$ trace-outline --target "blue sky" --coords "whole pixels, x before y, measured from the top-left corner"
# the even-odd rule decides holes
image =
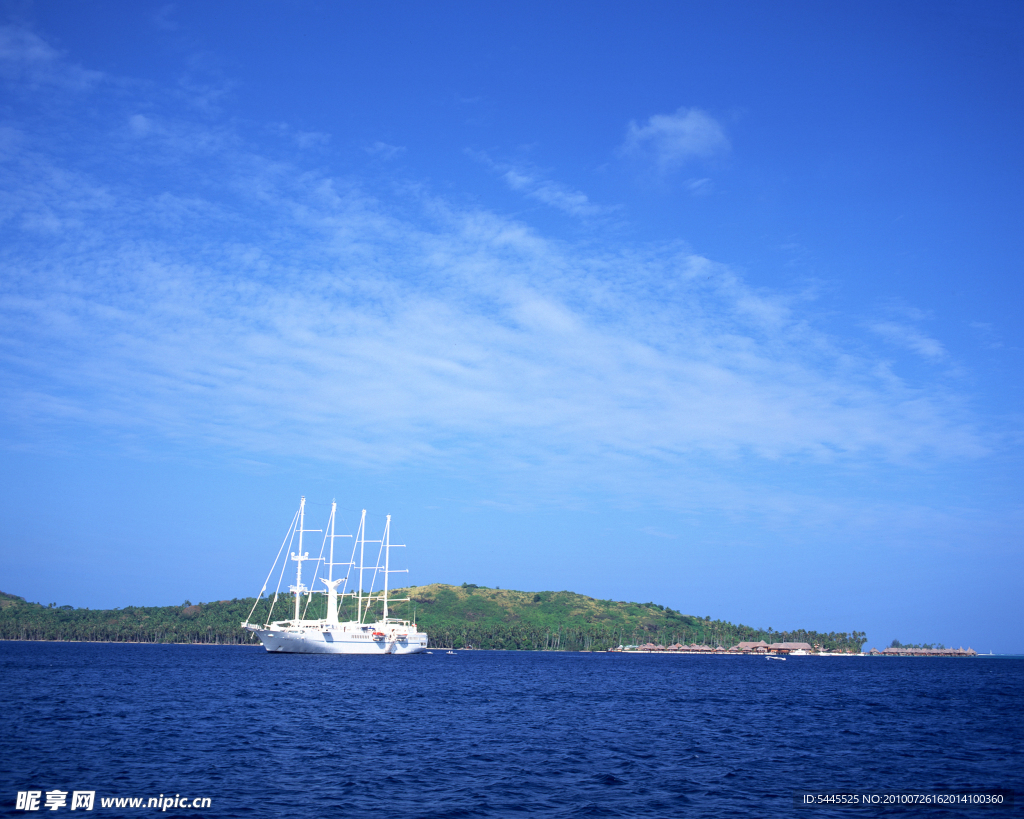
[[[934,640],[988,651],[1024,651],[1019,629],[1022,569],[1022,158],[1024,9],[1018,4],[644,4],[402,4],[4,3],[0,32],[0,326],[1,588],[39,602],[101,607],[205,600],[254,594],[303,493],[315,528],[335,497],[349,531],[367,507],[372,532],[390,512],[397,541],[408,543],[409,580],[576,591],[597,597],[659,602],[687,612],[765,627],[868,631],[870,645]]]

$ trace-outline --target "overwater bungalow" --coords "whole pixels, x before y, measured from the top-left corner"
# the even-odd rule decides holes
[[[791,654],[808,654],[814,651],[813,647],[809,644],[805,642],[776,642],[768,645],[768,652],[772,654],[786,655]]]
[[[936,649],[901,647],[889,647],[880,652],[873,648],[870,653],[877,656],[926,657],[932,656],[939,657],[972,657],[977,656],[977,652],[971,648],[965,650],[961,646],[959,649],[947,648]]]
[[[742,641],[732,648],[742,654],[752,653],[757,654],[764,654],[768,652],[768,645],[764,640],[758,641]]]

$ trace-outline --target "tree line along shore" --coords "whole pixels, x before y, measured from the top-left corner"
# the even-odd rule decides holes
[[[742,642],[805,642],[830,651],[861,651],[867,637],[863,632],[825,633],[801,629],[785,631],[755,628],[722,620],[688,615],[658,604],[595,599],[567,591],[526,592],[466,584],[459,585],[435,584],[393,590],[394,597],[410,597],[408,602],[390,604],[391,616],[415,621],[429,635],[431,647],[521,650],[592,651],[642,644],[732,646]],[[294,596],[239,598],[202,603],[185,602],[179,606],[132,606],[103,610],[27,602],[20,597],[0,591],[0,640],[23,640],[217,644],[238,645],[259,644],[252,634],[240,628],[240,623],[290,619],[294,612]],[[305,619],[324,617],[327,604],[322,594],[303,599]],[[338,615],[343,620],[355,617],[353,600],[345,597]]]

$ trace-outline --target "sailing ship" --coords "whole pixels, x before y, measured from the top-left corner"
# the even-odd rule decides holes
[[[305,530],[305,496],[300,504],[249,616],[241,627],[256,634],[268,652],[284,653],[353,654],[410,654],[426,652],[429,635],[418,630],[415,622],[391,617],[390,603],[409,601],[409,598],[389,598],[389,574],[407,571],[390,569],[390,549],[404,546],[390,543],[391,515],[387,516],[384,532],[379,541],[366,539],[366,509],[362,511],[349,562],[335,562],[335,538],[352,536],[335,534],[336,503],[332,502],[330,518],[326,530]],[[272,621],[273,610],[278,600],[287,560],[282,563],[278,581],[264,625],[250,622],[257,607],[263,598],[286,545],[296,566],[296,581],[288,590],[294,595],[294,615],[291,619]],[[303,534],[325,531],[320,554],[313,570],[314,580],[308,589],[303,583],[302,563],[311,559],[303,546]],[[326,595],[326,613],[322,619],[305,619],[314,594]],[[354,610],[355,619],[339,622],[339,604],[344,605],[347,599]],[[371,567],[365,563],[367,543],[379,545],[377,559]],[[379,575],[383,575],[383,589],[377,593],[373,590]],[[344,577],[334,578],[335,567],[347,567]],[[373,574],[368,589],[364,590],[364,575],[372,570]],[[353,572],[357,575],[355,589],[348,591],[348,585]],[[313,590],[316,580],[324,584],[325,589]],[[327,577],[316,577],[322,571]],[[359,561],[354,560],[358,549]]]

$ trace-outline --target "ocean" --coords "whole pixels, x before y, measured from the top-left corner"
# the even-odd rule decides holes
[[[1016,789],[1024,784],[1024,659],[792,658],[780,663],[754,657],[467,651],[402,657],[270,655],[260,647],[0,642],[0,815],[81,815],[92,792],[94,814],[112,816],[293,817],[703,817],[912,815],[953,816],[1011,815],[1022,810],[969,805],[918,807],[803,805],[801,794],[883,794]],[[142,800],[142,807],[103,807],[112,800]]]

